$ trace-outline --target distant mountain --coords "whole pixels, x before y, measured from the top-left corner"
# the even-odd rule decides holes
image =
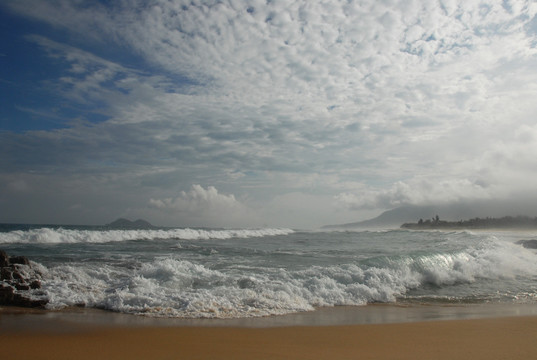
[[[344,224],[328,225],[321,227],[324,229],[341,229],[364,228],[398,228],[404,223],[416,221],[420,218],[428,218],[436,215],[435,212],[435,207],[431,206],[405,206],[386,211],[374,218],[368,220]]]
[[[420,218],[424,220],[435,218],[437,214],[441,220],[456,221],[478,217],[499,217],[509,215],[515,216],[526,215],[536,216],[535,206],[525,207],[518,204],[491,200],[478,202],[443,205],[418,206],[414,205],[403,206],[390,210],[384,212],[378,216],[368,220],[344,224],[323,226],[322,229],[336,229],[369,228],[398,228],[404,223],[418,222]]]
[[[105,227],[116,229],[149,229],[156,228],[146,220],[139,219],[135,221],[131,221],[127,219],[121,218],[120,218],[110,223],[105,225]]]

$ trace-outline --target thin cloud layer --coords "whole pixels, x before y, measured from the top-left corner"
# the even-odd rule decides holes
[[[534,119],[537,112],[537,5],[530,1],[321,1],[123,1],[114,3],[58,1],[37,2],[21,0],[2,3],[0,9],[6,16],[33,27],[17,27],[16,40],[34,49],[54,71],[47,76],[33,78],[34,98],[18,97],[12,115],[24,121],[42,114],[55,119],[54,128],[43,122],[22,132],[4,125],[0,134],[1,178],[5,185],[0,197],[2,207],[15,209],[4,221],[76,221],[77,214],[91,222],[107,222],[106,216],[136,214],[148,216],[167,225],[227,226],[270,225],[313,227],[326,223],[354,221],[397,205],[443,203],[511,197],[523,193],[536,194],[530,178],[536,165],[532,155],[537,147]],[[39,220],[39,212],[52,202],[58,206],[55,218]],[[107,212],[98,211],[88,197],[99,198]],[[35,216],[24,220],[25,206],[35,208]],[[68,198],[63,190],[80,187],[80,192],[70,191]],[[48,195],[42,194],[45,183]]]

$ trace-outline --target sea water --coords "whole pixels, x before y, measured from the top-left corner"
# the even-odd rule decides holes
[[[197,318],[241,318],[294,313],[341,305],[360,306],[375,303],[465,304],[486,303],[537,303],[537,251],[525,248],[517,241],[537,238],[537,232],[451,231],[414,231],[397,229],[374,231],[302,231],[287,229],[198,229],[112,230],[103,228],[5,225],[0,229],[0,248],[10,255],[26,255],[42,275],[42,290],[30,290],[30,296],[47,297],[50,310],[76,306],[105,309],[117,312],[164,317]]]

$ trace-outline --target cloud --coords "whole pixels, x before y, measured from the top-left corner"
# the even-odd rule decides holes
[[[335,116],[339,126],[345,126],[358,115],[363,128],[373,132],[383,129],[396,129],[399,117],[430,117],[431,110],[448,118],[464,120],[466,115],[459,111],[482,110],[492,85],[500,79],[496,68],[516,59],[523,62],[535,55],[535,48],[530,45],[523,19],[534,17],[535,9],[528,3],[522,6],[494,4],[490,6],[481,6],[472,2],[412,2],[396,2],[389,6],[383,3],[366,1],[354,2],[331,1],[320,4],[302,1],[291,4],[275,2],[247,4],[240,2],[197,3],[177,1],[148,5],[144,2],[130,1],[109,8],[99,5],[81,5],[63,1],[56,4],[41,5],[38,9],[18,3],[10,5],[19,12],[83,34],[90,25],[95,27],[103,42],[115,42],[133,51],[155,67],[177,76],[183,76],[198,84],[197,102],[224,103],[231,109],[238,109],[247,104],[257,107],[266,106],[276,117],[284,116],[296,121],[313,122],[317,119],[327,121]],[[87,76],[83,84],[109,77],[103,70]],[[328,115],[327,108],[339,110]],[[498,50],[504,54],[498,62]],[[178,104],[186,99],[176,99]]]
[[[397,181],[391,188],[381,190],[369,189],[365,189],[360,193],[344,193],[338,194],[335,198],[339,203],[351,209],[358,210],[365,208],[380,209],[387,209],[407,205],[438,205],[458,203],[462,201],[467,202],[472,202],[478,200],[487,200],[499,195],[494,187],[490,187],[478,181],[471,181],[467,179],[460,179],[442,180],[435,182],[424,179],[415,179],[408,182]]]
[[[199,185],[192,185],[191,191],[187,192],[182,191],[180,195],[174,199],[170,198],[160,200],[150,199],[150,205],[162,210],[168,210],[180,212],[202,212],[206,210],[222,210],[235,208],[240,206],[239,202],[235,199],[234,195],[229,195],[219,194],[216,188],[212,186],[210,186],[205,189]]]
[[[403,204],[416,204],[507,196],[517,189],[531,190],[530,177],[535,165],[534,119],[537,112],[537,52],[535,26],[537,8],[531,0],[482,3],[471,1],[301,1],[290,2],[269,1],[126,1],[110,3],[59,0],[44,2],[20,0],[0,5],[12,13],[51,26],[38,34],[25,34],[23,39],[40,48],[51,62],[61,65],[61,73],[44,78],[39,85],[68,104],[63,127],[52,131],[0,132],[1,169],[10,184],[24,184],[29,191],[45,183],[61,193],[61,185],[80,184],[79,174],[92,174],[104,190],[125,194],[125,207],[137,212],[151,204],[150,214],[165,223],[226,224],[217,217],[236,223],[257,222],[252,213],[268,222],[318,225],[322,217],[352,217]],[[27,114],[53,113],[53,109],[35,108],[30,101],[19,106]],[[18,200],[12,193],[4,194],[6,207]],[[22,175],[37,171],[47,181]],[[120,180],[124,188],[118,190],[112,182]],[[212,184],[207,188],[197,185],[184,192],[192,184]],[[91,113],[100,115],[99,121],[92,121]],[[80,194],[76,204],[88,200]],[[221,194],[217,188],[238,196]]]
[[[177,216],[179,221],[199,226],[206,225],[220,227],[246,226],[256,219],[249,208],[236,199],[233,194],[226,195],[218,192],[216,188],[212,186],[205,188],[200,185],[192,185],[191,189],[187,192],[183,191],[178,196],[173,198],[155,199],[151,198],[148,203],[149,207],[165,212],[167,215],[172,217]]]
[[[184,75],[206,86],[211,93],[234,97],[247,95],[247,101],[257,105],[285,99],[301,106],[312,106],[311,99],[321,102],[311,110],[319,112],[332,102],[345,107],[364,106],[362,95],[378,101],[404,82],[413,87],[439,80],[447,81],[443,88],[448,88],[461,77],[490,69],[497,65],[497,57],[490,53],[497,47],[506,49],[503,60],[526,58],[535,53],[528,45],[523,18],[535,16],[535,9],[526,2],[521,6],[504,7],[500,4],[481,6],[473,2],[442,3],[422,2],[396,2],[391,6],[375,1],[313,3],[305,1],[291,3],[275,2],[249,4],[240,2],[196,3],[188,1],[164,2],[150,5],[137,1],[128,1],[113,7],[112,11],[100,5],[81,6],[71,2],[61,2],[55,5],[42,5],[37,9],[23,5],[10,5],[19,11],[62,27],[84,32],[90,26],[95,26],[102,41],[114,41],[133,49],[147,61],[172,73]],[[459,72],[458,76],[445,76],[446,67]],[[438,88],[430,95],[442,95],[442,89]],[[420,76],[424,71],[429,75],[425,78]],[[469,58],[461,63],[461,56]]]

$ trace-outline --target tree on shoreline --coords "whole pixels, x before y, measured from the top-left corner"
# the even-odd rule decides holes
[[[431,219],[424,220],[420,218],[417,223],[404,223],[400,228],[413,229],[449,228],[537,228],[537,217],[533,218],[526,216],[507,216],[500,218],[493,218],[489,217],[482,219],[478,217],[467,220],[454,221],[454,222],[440,220],[439,216],[437,215]]]

